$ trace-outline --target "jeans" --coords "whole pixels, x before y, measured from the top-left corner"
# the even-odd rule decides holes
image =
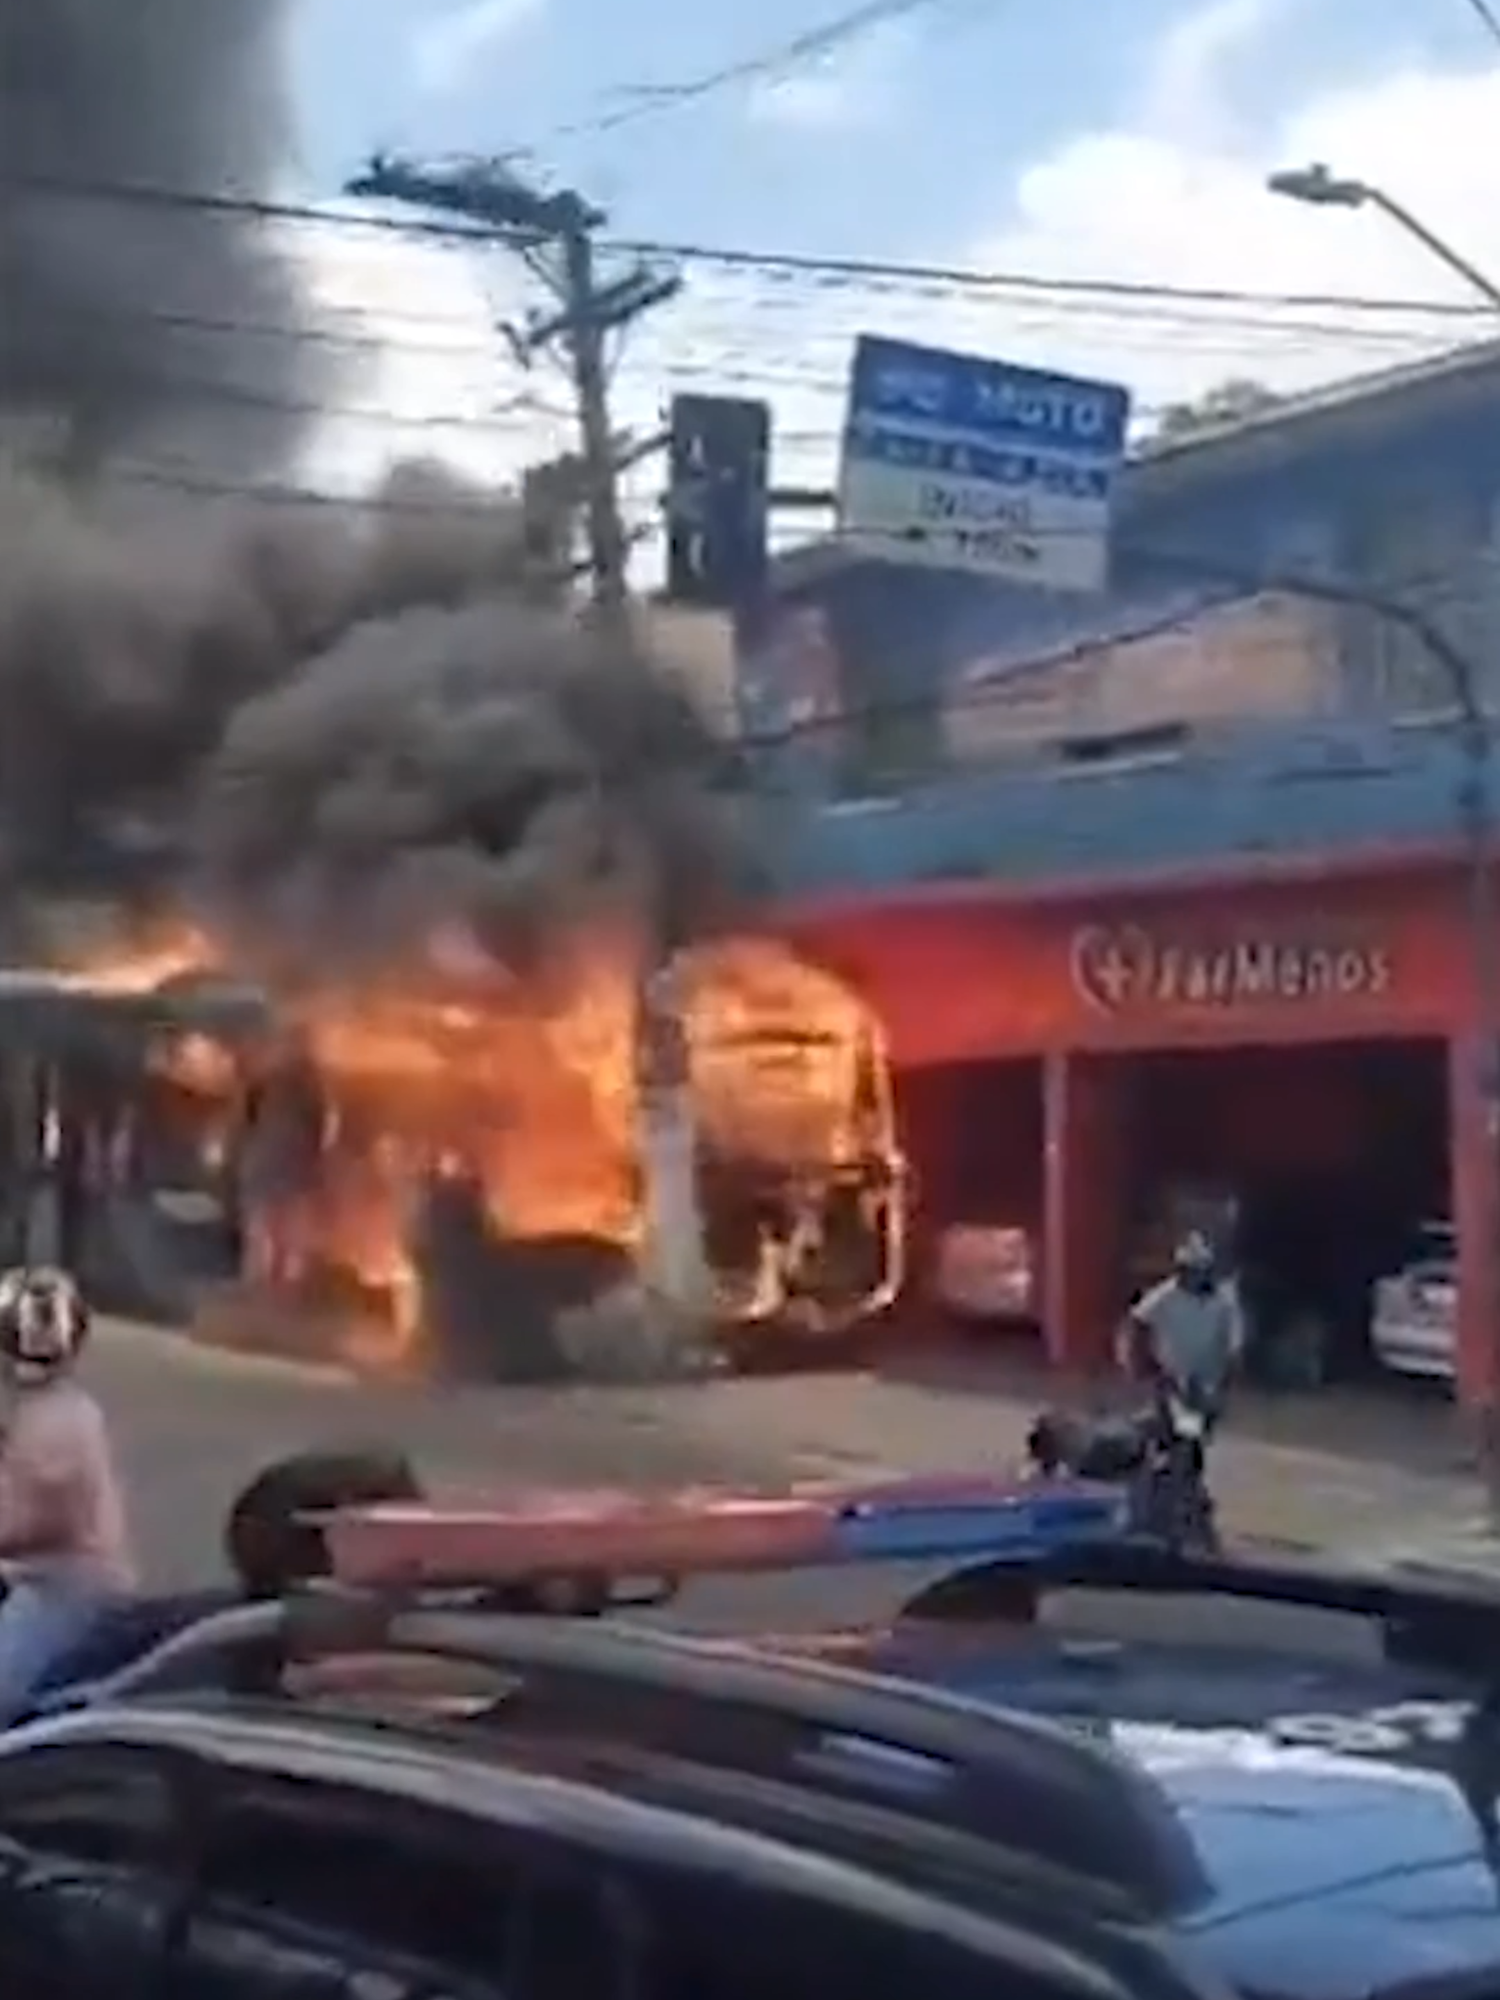
[[[28,1716],[43,1688],[53,1684],[55,1671],[80,1652],[94,1628],[109,1612],[116,1600],[110,1592],[75,1581],[17,1580],[0,1603],[0,1727],[8,1727]]]

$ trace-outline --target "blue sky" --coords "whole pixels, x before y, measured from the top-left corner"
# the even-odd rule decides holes
[[[637,96],[763,53],[840,12],[840,0],[765,0],[736,14],[671,0],[302,0],[296,51],[305,192],[329,197],[373,147],[429,154],[530,148],[537,174],[583,186],[628,236],[823,255],[958,262],[991,270],[1284,291],[1459,299],[1463,288],[1376,216],[1312,213],[1271,199],[1263,185],[1269,168],[1319,158],[1390,188],[1478,260],[1500,270],[1500,213],[1488,164],[1500,121],[1500,53],[1463,0],[927,0],[829,62],[609,125]],[[646,423],[674,387],[769,394],[798,479],[826,479],[851,338],[861,329],[915,337],[1129,382],[1143,410],[1241,373],[1285,389],[1416,358],[1470,329],[1408,316],[1147,313],[1078,302],[781,285],[689,265],[685,298],[631,340],[616,385],[623,416]],[[486,469],[492,437],[506,466],[538,447],[530,418],[495,424],[496,395],[527,394],[489,333],[489,294],[508,281],[507,310],[523,297],[519,276],[414,251],[365,256],[351,282],[347,249],[331,248],[332,289],[387,322],[394,361],[390,406],[427,415],[472,412],[460,455]],[[463,364],[422,353],[411,330],[419,315],[468,327]]]
[[[1003,219],[1008,187],[1020,169],[1070,136],[1128,115],[1145,66],[1167,30],[1199,10],[1169,0],[936,0],[827,65],[790,76],[782,88],[742,87],[600,132],[566,132],[623,108],[630,87],[673,83],[767,49],[840,11],[839,0],[759,0],[756,8],[705,8],[691,0],[307,0],[299,48],[306,172],[318,187],[334,187],[348,162],[373,145],[488,151],[534,143],[545,167],[596,188],[628,232],[854,254],[942,256]],[[1235,81],[1236,108],[1251,121],[1337,80],[1347,83],[1407,58],[1462,66],[1494,56],[1462,0],[1293,0],[1282,32],[1244,62]]]

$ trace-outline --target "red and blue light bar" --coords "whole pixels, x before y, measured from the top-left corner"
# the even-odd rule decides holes
[[[520,1489],[481,1500],[388,1505],[338,1511],[323,1522],[337,1579],[353,1585],[384,1588],[517,1583],[562,1574],[673,1578],[895,1562],[1036,1556],[1124,1533],[1123,1499],[1116,1489],[1080,1483],[931,1478],[793,1488],[781,1497],[702,1487],[646,1496],[614,1490]]]

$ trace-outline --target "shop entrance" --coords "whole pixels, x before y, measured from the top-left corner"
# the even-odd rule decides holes
[[[1363,1372],[1372,1366],[1371,1323],[1377,1284],[1408,1265],[1423,1234],[1452,1216],[1447,1050],[1436,1041],[1374,1041],[1151,1054],[1130,1061],[1124,1290],[1132,1295],[1164,1269],[1176,1234],[1185,1227],[1208,1226],[1241,1278],[1250,1326],[1252,1368],[1270,1378],[1302,1383]]]
[[[908,1071],[898,1083],[903,1143],[913,1175],[914,1232],[907,1295],[911,1302],[965,1327],[1034,1328],[1041,1309],[1040,1261],[1043,1214],[1043,1063],[1021,1059],[938,1064]]]

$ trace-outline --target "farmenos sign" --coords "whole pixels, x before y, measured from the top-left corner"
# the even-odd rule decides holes
[[[1075,933],[1070,953],[1074,989],[1092,1007],[1106,1013],[1161,1008],[1231,1008],[1235,1006],[1364,1001],[1381,997],[1391,989],[1392,964],[1386,947],[1336,938],[1310,941],[1301,938],[1252,935],[1202,943],[1158,936],[1138,926],[1088,926]]]

